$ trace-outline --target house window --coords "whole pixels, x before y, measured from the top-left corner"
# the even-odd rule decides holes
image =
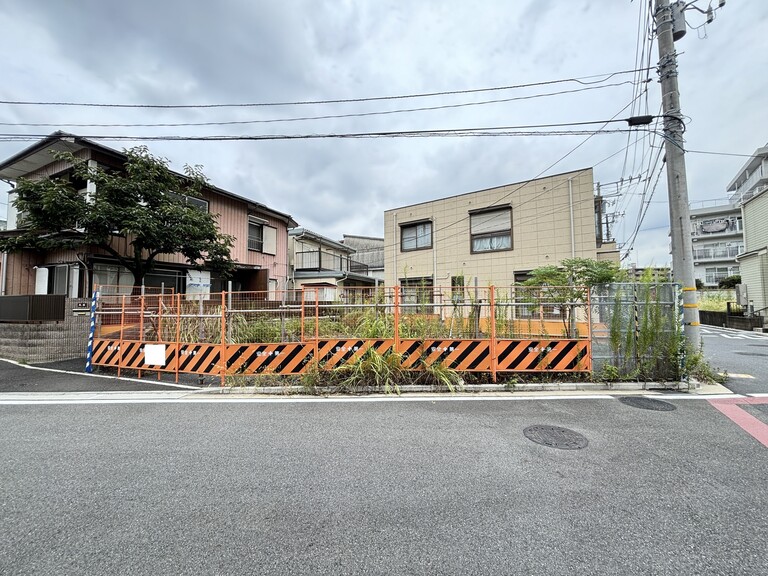
[[[451,298],[452,302],[457,303],[464,301],[464,292],[465,280],[463,275],[457,276],[451,276]]]
[[[248,249],[260,252],[263,252],[264,244],[264,228],[263,224],[252,221],[249,221],[248,228]]]
[[[168,196],[177,200],[184,204],[193,206],[197,208],[203,212],[209,212],[209,202],[205,199],[193,196],[187,195],[180,195],[170,192],[165,192]]]
[[[508,250],[512,249],[511,207],[503,208],[470,213],[471,253]]]
[[[432,277],[425,277],[421,278],[413,278],[401,279],[401,302],[406,305],[423,304],[432,304],[434,300],[433,281]]]
[[[423,221],[421,222],[405,224],[401,226],[401,251],[408,251],[426,249],[432,248],[432,221]]]

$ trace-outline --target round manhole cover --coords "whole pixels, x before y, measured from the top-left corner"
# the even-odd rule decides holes
[[[663,401],[641,396],[624,396],[617,399],[622,403],[632,407],[646,410],[659,411],[672,411],[676,410],[676,406],[668,402]]]
[[[544,425],[533,425],[524,429],[523,433],[525,437],[534,442],[542,445],[554,448],[568,450],[576,450],[585,448],[588,444],[587,438],[577,432],[569,429],[556,426]]]

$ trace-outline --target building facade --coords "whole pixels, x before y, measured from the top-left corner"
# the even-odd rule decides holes
[[[367,275],[383,283],[384,281],[384,238],[344,234],[343,239],[340,241],[345,245],[355,250],[354,259],[367,267]]]
[[[741,269],[742,282],[747,288],[747,297],[753,307],[754,312],[768,318],[768,192],[763,190],[745,200],[742,205],[742,209],[744,224],[745,252],[738,257],[739,264]]]
[[[730,204],[739,205],[760,193],[768,188],[768,143],[766,146],[756,149],[753,155],[742,167],[737,174],[728,185],[727,190],[728,191]]]
[[[736,204],[720,204],[697,207],[690,210],[693,257],[695,278],[705,287],[716,288],[720,281],[728,277],[740,274],[740,267],[736,257],[745,250],[741,209]]]
[[[286,289],[288,281],[288,228],[297,226],[291,217],[264,205],[208,184],[200,197],[186,199],[201,209],[218,215],[217,225],[222,232],[236,239],[230,255],[238,264],[232,280],[234,290],[269,290]],[[84,246],[75,250],[25,251],[3,254],[0,272],[0,293],[4,295],[29,294],[65,294],[71,297],[88,297],[95,286],[117,286],[119,291],[129,292],[133,286],[132,274],[101,248]],[[57,132],[6,160],[0,164],[0,178],[13,182],[21,178],[35,179],[66,176],[69,166],[53,158],[52,151],[68,151],[93,165],[121,169],[127,157],[123,153],[74,135]],[[144,280],[145,286],[169,288],[182,293],[187,291],[187,284],[195,284],[196,289],[214,292],[226,289],[227,285],[222,279],[205,272],[195,271],[181,254],[164,254],[157,257],[155,268]],[[7,234],[13,234],[20,224],[13,202],[14,195],[12,190],[9,197]],[[110,246],[120,254],[131,254],[127,238],[114,236]],[[94,182],[83,182],[83,193],[99,194]]]
[[[385,281],[388,286],[421,287],[495,286],[508,287],[527,278],[529,271],[544,265],[557,265],[564,259],[575,257],[608,259],[618,262],[619,255],[610,242],[602,242],[602,231],[598,234],[596,208],[592,168],[580,170],[387,210],[384,216],[385,233],[384,246]],[[598,235],[603,246],[598,251]]]
[[[289,231],[289,267],[291,276],[290,284],[293,289],[312,288],[318,295],[318,299],[324,301],[333,301],[337,299],[339,287],[360,286],[369,286],[374,284],[374,279],[367,275],[368,268],[365,264],[353,259],[355,249],[345,244],[333,240],[304,228],[295,228]]]

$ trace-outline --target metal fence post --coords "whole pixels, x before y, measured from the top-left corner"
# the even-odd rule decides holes
[[[118,349],[118,378],[120,377],[123,360],[123,341],[125,321],[125,300],[126,296],[122,294],[121,303],[121,313],[119,338]]]
[[[495,298],[495,288],[493,284],[489,288],[490,323],[490,340],[489,344],[490,348],[490,357],[492,377],[492,382],[497,383],[497,374],[496,367],[497,369],[496,354],[496,321]]]
[[[179,379],[180,358],[181,352],[181,344],[180,340],[181,332],[181,294],[176,294],[176,310],[177,308],[176,322],[175,345],[176,345],[175,364],[175,382],[178,383]]]
[[[400,333],[399,329],[400,313],[400,291],[398,286],[394,286],[393,291],[394,317],[394,349],[395,353],[400,354]]]
[[[90,318],[89,335],[87,348],[87,352],[85,372],[89,373],[93,372],[92,364],[93,348],[95,333],[97,309],[97,304],[99,296],[99,290],[94,290],[91,303]]]
[[[222,291],[221,298],[221,323],[220,346],[220,352],[219,356],[220,366],[220,386],[224,388],[226,373],[226,351],[227,347],[226,334],[227,325],[226,316],[227,312],[226,299],[226,293]]]

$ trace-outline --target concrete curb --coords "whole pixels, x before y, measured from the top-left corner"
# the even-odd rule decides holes
[[[407,385],[398,387],[401,395],[417,394],[470,395],[484,393],[511,395],[523,393],[539,393],[544,392],[601,394],[638,392],[642,393],[671,391],[681,393],[689,393],[698,394],[698,390],[690,389],[688,382],[626,382],[604,383],[582,382],[536,382],[532,383],[520,383],[510,387],[500,384],[465,385],[462,389],[452,393],[446,389],[423,385]],[[242,394],[265,395],[350,396],[380,395],[384,393],[379,389],[360,389],[350,393],[339,392],[335,387],[317,387],[311,394],[302,386],[292,385],[290,386],[246,386],[220,387],[214,386],[200,389],[194,394]],[[732,392],[721,386],[715,386],[705,394],[732,394]],[[714,389],[722,389],[722,392]]]

